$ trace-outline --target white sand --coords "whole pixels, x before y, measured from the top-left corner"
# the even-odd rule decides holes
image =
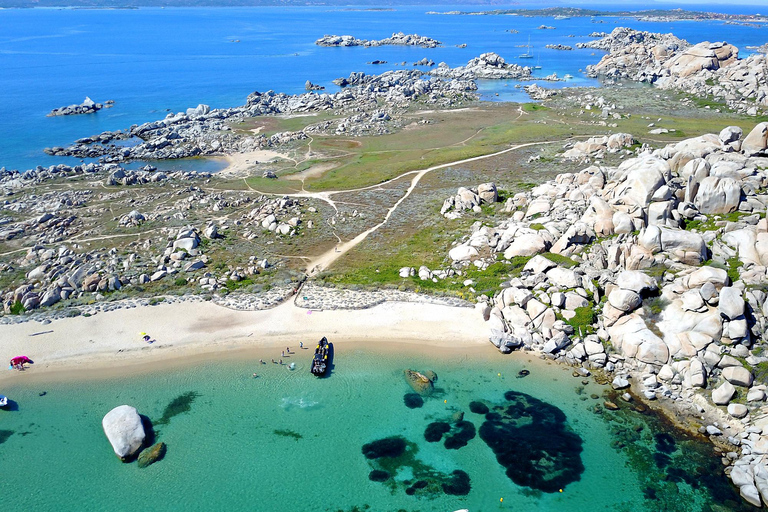
[[[286,155],[275,151],[267,150],[257,150],[243,153],[234,153],[224,156],[228,162],[227,167],[220,171],[221,174],[231,174],[236,175],[247,174],[251,169],[255,162],[263,163],[278,159],[282,159],[291,160]]]
[[[80,368],[113,368],[139,363],[155,363],[164,359],[197,358],[202,354],[214,355],[240,348],[279,348],[288,346],[298,348],[300,342],[310,346],[325,335],[331,342],[346,342],[367,344],[385,342],[419,343],[435,347],[468,347],[487,346],[487,328],[479,312],[472,308],[459,308],[429,304],[388,302],[366,310],[307,310],[296,307],[291,301],[267,311],[235,311],[207,302],[186,302],[133,308],[58,320],[46,325],[34,322],[0,326],[1,352],[6,361],[18,355],[26,355],[35,362],[24,374],[37,374],[51,370],[70,370]],[[0,371],[0,383],[18,377],[19,371]],[[151,345],[142,341],[140,332],[146,332],[157,341]],[[52,332],[31,336],[46,331]]]

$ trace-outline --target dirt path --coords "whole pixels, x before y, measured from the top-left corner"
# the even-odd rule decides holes
[[[327,268],[340,257],[363,241],[369,235],[385,225],[395,211],[413,192],[423,176],[430,172],[454,166],[482,160],[498,156],[526,147],[537,145],[559,143],[564,142],[561,140],[554,141],[536,142],[521,144],[493,153],[438,165],[417,171],[410,171],[388,181],[377,185],[351,190],[328,192],[324,192],[324,200],[331,202],[330,195],[343,192],[350,192],[377,188],[383,185],[400,179],[411,174],[415,174],[407,191],[393,206],[389,208],[382,222],[363,232],[347,242],[340,243],[335,247],[309,262],[306,268],[308,276],[313,276]],[[320,198],[319,194],[309,194],[309,196]]]

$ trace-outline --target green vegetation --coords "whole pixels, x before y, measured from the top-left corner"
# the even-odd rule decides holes
[[[590,302],[590,305],[576,308],[574,317],[566,321],[566,323],[572,326],[577,334],[582,335],[592,334],[595,330],[593,325],[596,320],[596,314],[594,308],[594,304]]]
[[[228,279],[225,284],[225,288],[230,291],[235,291],[250,286],[254,284],[253,280],[249,278],[245,278],[238,281],[235,281],[231,279]]]
[[[26,311],[25,307],[23,305],[20,301],[16,300],[11,306],[10,309],[10,313],[13,315],[19,315]]]
[[[739,280],[739,275],[738,268],[742,265],[738,255],[733,257],[726,260],[726,269],[728,276],[731,280],[732,283]]]
[[[541,255],[559,266],[567,268],[571,268],[575,267],[579,264],[570,258],[559,254],[548,252],[546,252]]]
[[[658,296],[651,299],[646,302],[647,309],[654,316],[658,315],[669,305],[669,301],[662,296]]]

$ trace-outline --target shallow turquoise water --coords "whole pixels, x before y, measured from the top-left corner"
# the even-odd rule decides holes
[[[612,447],[617,426],[592,410],[604,400],[590,398],[591,393],[602,394],[603,388],[592,382],[578,395],[582,383],[563,368],[495,355],[479,359],[460,354],[431,358],[422,354],[386,355],[347,346],[339,348],[332,376],[319,380],[308,374],[309,350],[292,356],[298,367],[292,372],[283,366],[247,361],[215,363],[140,377],[10,387],[3,390],[19,404],[16,411],[0,411],[0,430],[13,432],[0,446],[0,496],[23,492],[23,501],[4,500],[3,510],[192,510],[335,511],[368,510],[451,511],[467,507],[472,512],[495,510],[579,511],[660,510],[661,502],[644,497],[644,482],[657,477],[633,469],[636,462]],[[581,459],[585,469],[579,481],[567,485],[562,493],[543,493],[513,484],[479,435],[459,450],[448,450],[440,443],[426,443],[423,430],[431,421],[446,420],[459,409],[479,430],[484,417],[469,412],[469,401],[480,399],[500,404],[509,389],[529,394],[563,410],[571,427],[583,440]],[[418,445],[418,460],[445,474],[460,468],[470,476],[472,489],[467,496],[408,496],[403,489],[367,480],[372,467],[360,451],[363,444],[390,436],[402,436]],[[157,439],[169,445],[165,459],[146,469],[117,461],[101,428],[101,419],[111,408],[126,402],[154,421]],[[437,390],[420,409],[408,409],[402,401],[409,388],[401,372],[406,368],[437,371]],[[170,418],[166,425],[156,425],[171,401],[188,392],[198,393],[187,411]],[[705,492],[679,486],[688,504],[684,510],[706,510],[714,500]],[[523,366],[532,370],[527,378],[516,378]],[[396,476],[398,482],[409,478],[407,469]]]

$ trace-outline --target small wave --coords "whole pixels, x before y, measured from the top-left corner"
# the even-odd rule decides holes
[[[319,406],[319,402],[305,397],[283,397],[281,402],[281,406],[284,410],[289,411],[296,408],[301,409],[311,409],[315,408]]]

